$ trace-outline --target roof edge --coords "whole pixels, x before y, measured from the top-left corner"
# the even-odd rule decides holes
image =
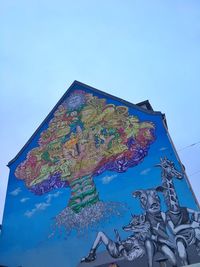
[[[138,103],[139,104],[134,104],[121,98],[117,97],[105,92],[88,85],[83,83],[76,80],[75,80],[73,84],[78,84],[82,86],[83,86],[89,90],[91,90],[97,93],[99,93],[107,97],[109,97],[117,101],[119,101],[125,104],[135,108],[143,112],[145,112],[152,115],[159,115],[163,114],[159,111],[154,111],[149,101],[150,100],[146,100]],[[146,104],[144,103],[148,103],[150,108],[151,109],[146,109],[141,107],[142,104]]]
[[[74,80],[74,81],[67,90],[57,103],[38,127],[37,128],[25,144],[20,150],[17,154],[12,160],[8,162],[7,166],[10,167],[10,165],[16,161],[20,155],[32,141],[34,137],[50,117],[52,114],[57,108],[64,100],[67,95],[71,91],[74,86],[78,84],[79,85],[86,88],[87,89],[100,94],[107,97],[111,98],[124,104],[137,109],[143,112],[153,115],[159,115],[163,116],[163,114],[159,111],[154,111],[149,101],[147,100],[141,102],[137,104],[134,104],[120,98],[104,92],[100,90],[88,85],[83,83],[76,80]],[[146,104],[148,108],[148,109],[141,107],[141,106],[145,104]]]

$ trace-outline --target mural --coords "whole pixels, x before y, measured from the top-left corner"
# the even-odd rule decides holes
[[[141,206],[145,213],[138,215],[133,215],[132,219],[128,225],[123,227],[123,231],[128,231],[132,233],[126,240],[121,240],[121,239],[116,229],[116,241],[111,240],[107,235],[102,232],[98,233],[88,256],[83,258],[80,262],[88,262],[95,261],[96,257],[96,251],[100,244],[104,244],[109,254],[114,258],[122,257],[130,261],[143,256],[146,252],[149,267],[153,267],[153,258],[156,252],[160,252],[164,255],[171,265],[169,266],[177,266],[176,254],[179,258],[182,266],[188,265],[187,247],[194,243],[199,254],[200,240],[200,226],[199,221],[200,212],[183,207],[180,207],[173,182],[173,178],[183,179],[183,175],[174,168],[174,163],[166,158],[161,159],[161,163],[156,165],[162,168],[162,185],[154,189],[140,190],[133,192],[133,197],[139,198]],[[159,191],[163,192],[168,209],[166,212],[162,212],[160,199],[157,193]],[[171,229],[171,236],[167,231],[167,227]]]
[[[2,232],[0,239],[0,265],[10,266],[43,267],[63,266],[68,267],[134,267],[183,266],[193,263],[200,262],[200,214],[199,207],[188,183],[186,175],[171,143],[161,113],[145,110],[108,95],[78,82],[75,82],[15,159],[9,164],[10,174]]]
[[[117,203],[100,203],[98,191],[93,181],[94,176],[98,175],[107,170],[118,172],[125,172],[128,168],[133,167],[140,163],[146,155],[150,145],[154,140],[154,124],[148,121],[140,122],[137,116],[129,115],[127,106],[116,106],[112,104],[107,104],[106,99],[98,98],[92,95],[79,90],[72,93],[58,108],[55,112],[53,118],[50,122],[47,129],[42,132],[38,142],[39,146],[28,152],[26,160],[19,164],[15,172],[16,177],[23,180],[30,191],[38,195],[44,194],[56,188],[67,187],[71,188],[71,194],[65,214],[63,222],[67,228],[73,227],[78,228],[79,224],[83,227],[93,223],[100,219],[105,215],[108,216],[109,212],[113,213],[117,208]],[[59,215],[58,220],[61,221],[63,217]],[[79,216],[75,215],[81,212]]]

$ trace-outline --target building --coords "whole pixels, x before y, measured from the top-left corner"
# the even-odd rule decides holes
[[[185,266],[192,263],[200,263],[200,246],[199,207],[179,158],[168,133],[165,115],[160,112],[154,112],[148,100],[135,105],[95,89],[79,82],[75,81],[17,155],[9,164],[10,172],[0,244],[0,264],[7,266],[42,267],[112,267],[145,266],[149,267],[164,266]]]

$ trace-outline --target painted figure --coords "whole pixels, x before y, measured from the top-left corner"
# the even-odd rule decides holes
[[[96,252],[98,247],[102,244],[106,247],[107,250],[111,257],[115,258],[119,258],[123,257],[129,261],[133,261],[135,259],[143,256],[145,252],[143,246],[141,246],[140,242],[134,236],[130,236],[126,239],[125,240],[121,240],[121,239],[117,231],[118,230],[115,230],[116,236],[116,241],[111,240],[104,232],[98,232],[98,233],[90,251],[87,257],[82,258],[81,262],[90,262],[95,260],[96,258]]]
[[[145,215],[141,214],[142,215],[132,215],[132,218],[129,224],[123,227],[123,230],[126,231],[130,231],[134,233],[135,239],[136,237],[139,241],[143,242],[149,238],[151,238],[150,224],[149,222],[145,220]]]
[[[121,239],[116,229],[115,231],[116,235],[116,241],[111,240],[105,233],[101,232],[98,233],[90,251],[87,257],[84,257],[80,262],[90,262],[96,260],[96,252],[99,245],[104,244],[109,254],[114,258],[118,258],[123,257],[130,261],[143,256],[146,250],[148,261],[148,266],[151,267],[153,266],[153,258],[156,252],[158,251],[165,255],[171,264],[172,266],[176,266],[176,259],[173,251],[175,247],[173,242],[168,235],[166,230],[165,219],[165,215],[161,211],[160,199],[155,189],[149,189],[147,190],[138,190],[133,193],[133,197],[139,197],[141,204],[142,208],[145,210],[145,214],[137,215],[132,215],[132,219],[129,224],[123,227],[123,231],[130,231],[131,235],[125,240],[121,240]]]
[[[165,213],[161,212],[161,208],[160,199],[155,189],[149,189],[145,190],[138,190],[133,192],[133,196],[140,199],[141,206],[145,211],[145,221],[149,222],[150,226],[151,236],[144,241],[144,244],[146,251],[148,259],[148,266],[151,267],[153,266],[153,258],[156,252],[160,252],[165,255],[168,259],[172,266],[176,266],[176,260],[174,252],[173,253],[174,245],[173,240],[171,240],[167,233],[165,222]]]
[[[185,207],[180,206],[176,191],[174,186],[173,179],[174,178],[182,179],[183,177],[182,173],[176,170],[173,162],[165,158],[161,159],[161,163],[155,166],[161,167],[162,171],[162,186],[158,187],[157,190],[163,193],[168,210],[166,213],[166,219],[167,223],[170,227],[175,237],[178,254],[181,260],[182,265],[188,265],[189,263],[187,252],[186,250],[189,245],[196,244],[196,247],[199,253],[200,249],[200,239],[199,216],[199,212],[193,210]]]

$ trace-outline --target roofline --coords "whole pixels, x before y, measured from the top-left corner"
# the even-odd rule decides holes
[[[78,84],[85,87],[86,88],[93,91],[97,93],[99,93],[107,97],[109,97],[117,101],[119,101],[125,104],[126,105],[128,105],[141,111],[144,112],[148,113],[152,115],[159,115],[163,114],[159,111],[154,111],[148,100],[143,101],[138,103],[139,104],[134,104],[118,97],[112,95],[90,86],[83,83],[75,80],[71,86],[70,87],[74,84]],[[149,108],[150,107],[151,107],[150,109],[146,109],[139,106],[143,104],[147,104]],[[66,93],[67,93],[70,88],[69,88]]]
[[[70,85],[70,86],[61,98],[53,108],[31,136],[22,148],[12,160],[8,162],[7,166],[10,167],[11,164],[17,160],[20,155],[26,148],[31,142],[35,136],[46,122],[48,121],[52,114],[53,113],[54,113],[58,106],[63,102],[66,97],[70,92],[73,89],[74,85],[79,85],[86,88],[87,89],[104,96],[123,103],[124,104],[137,109],[143,112],[153,115],[159,115],[163,116],[163,114],[159,111],[154,111],[151,106],[148,100],[141,102],[137,104],[134,104],[112,95],[104,92],[100,90],[85,84],[76,80]],[[143,104],[147,104],[147,107],[150,109],[146,109],[139,106]]]
[[[136,104],[138,106],[143,108],[143,106],[146,106],[147,110],[154,111],[149,101],[150,100],[146,100],[141,102],[140,102]]]

